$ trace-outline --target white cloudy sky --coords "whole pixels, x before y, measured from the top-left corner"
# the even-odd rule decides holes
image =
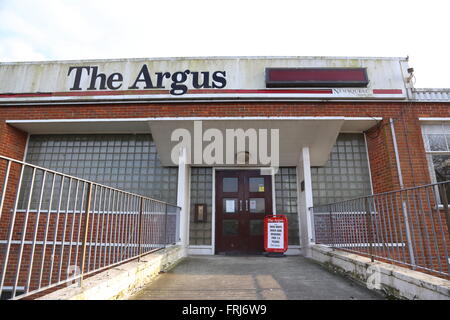
[[[450,0],[426,0],[421,1],[385,0],[362,1],[342,0],[329,1],[313,0],[297,1],[279,0],[268,1],[236,0],[218,1],[208,0],[141,0],[114,1],[110,0],[0,0],[0,61],[21,61],[106,58],[148,57],[273,55],[278,56],[306,56],[310,55],[331,56],[410,56],[410,66],[415,67],[416,87],[450,87]]]

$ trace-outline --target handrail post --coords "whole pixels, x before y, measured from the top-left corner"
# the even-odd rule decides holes
[[[330,222],[331,239],[331,246],[333,249],[334,250],[335,245],[334,234],[334,230],[332,214],[331,205],[329,205]]]
[[[412,240],[412,236],[410,227],[407,206],[406,202],[403,198],[402,192],[401,190],[400,195],[402,203],[402,213],[403,215],[406,234],[407,241],[408,245],[408,250],[410,258],[410,262],[412,266],[412,269],[414,270],[416,269],[416,265],[414,251],[414,245],[415,245]]]
[[[374,262],[373,247],[373,233],[372,224],[371,213],[369,205],[368,197],[365,197],[365,201],[366,221],[368,235],[369,247],[369,252],[371,260],[371,262]]]
[[[445,216],[447,227],[447,232],[450,239],[450,220],[449,205],[446,191],[446,187],[444,183],[440,186],[441,192],[441,198]],[[447,270],[450,275],[450,259],[447,253]]]
[[[88,236],[89,218],[91,208],[92,188],[93,183],[89,183],[88,186],[87,200],[85,210],[84,228],[84,232],[82,246],[81,268],[80,279],[80,287],[83,280],[83,276],[85,271],[85,267],[87,240]]]
[[[447,227],[447,231],[450,238],[450,220],[449,205],[446,191],[446,187],[445,184],[440,184],[442,203],[446,220]]]
[[[142,223],[143,205],[144,204],[143,202],[144,198],[141,197],[140,202],[139,218],[138,223],[138,261],[140,261],[140,259],[142,252]]]
[[[168,207],[166,203],[165,205],[165,218],[164,235],[164,247],[168,246],[167,245],[167,227],[168,211]]]
[[[310,243],[316,243],[316,239],[315,224],[315,217],[313,207],[309,207],[311,208],[308,208],[308,214],[310,215],[311,219],[311,232],[312,238],[310,239]]]

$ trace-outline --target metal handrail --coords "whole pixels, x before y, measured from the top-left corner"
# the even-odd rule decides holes
[[[317,243],[363,255],[386,262],[407,266],[411,268],[446,277],[450,276],[450,262],[449,258],[450,242],[450,217],[448,201],[450,194],[450,180],[441,182],[380,193],[327,204],[310,207],[314,237],[311,241]]]
[[[79,286],[85,277],[134,259],[179,241],[179,231],[178,218],[181,208],[172,204],[108,186],[0,155],[0,194],[0,247],[5,247],[0,252],[0,294],[6,287],[10,289],[12,299],[19,299],[35,295],[42,295],[44,291],[57,288],[65,284],[72,285],[75,280]]]
[[[169,205],[173,206],[177,206],[176,205],[171,203],[156,199],[144,196],[134,193],[112,187],[102,184],[81,178],[70,175],[50,169],[39,166],[29,163],[15,159],[0,155],[0,160],[4,160],[9,161],[20,164],[25,165],[29,167],[38,169],[46,171],[49,173],[53,173],[68,178],[77,179],[77,180],[99,186],[108,188],[117,191],[131,195],[138,196],[142,198]]]
[[[318,207],[331,205],[335,205],[343,203],[354,200],[356,200],[368,197],[378,196],[397,193],[402,191],[406,191],[427,187],[437,186],[450,183],[450,180],[446,180],[448,181],[445,181],[434,183],[417,186],[413,187],[409,187],[392,191],[388,191],[374,194],[372,195],[359,197],[351,198],[334,202],[320,205],[314,206],[309,207],[309,209],[313,209],[314,207]]]

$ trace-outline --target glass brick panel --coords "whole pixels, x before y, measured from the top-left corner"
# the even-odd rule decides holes
[[[370,177],[364,134],[340,133],[333,147],[326,165],[322,167],[311,167],[311,174],[314,206],[320,205],[367,195],[371,193]]]
[[[276,209],[276,213],[286,215],[288,220],[288,235],[289,245],[298,245],[299,243],[297,203],[297,176],[295,167],[280,167],[275,177],[275,189]]]
[[[211,245],[212,241],[212,219],[207,219],[208,223],[195,222],[195,203],[206,204],[206,213],[208,217],[212,217],[212,193],[213,189],[212,180],[212,168],[191,167],[191,176],[190,211],[189,238],[189,245]]]
[[[176,204],[177,194],[178,167],[163,167],[160,162],[152,136],[147,134],[109,134],[105,135],[95,134],[87,134],[81,135],[73,134],[71,135],[31,135],[29,140],[26,159],[27,162],[80,178],[92,181],[119,189],[165,201]],[[24,188],[22,188],[20,204],[24,208],[29,190],[26,186],[31,184],[32,172],[24,172]],[[75,192],[75,181],[72,186],[68,180],[55,179],[55,191],[64,183],[63,194],[63,200],[69,191]],[[37,207],[39,192],[43,177],[38,175],[35,181],[32,198],[32,208]],[[52,176],[46,177],[45,192],[50,190]],[[48,206],[49,197],[42,202],[44,209]],[[53,197],[56,203],[58,197]]]

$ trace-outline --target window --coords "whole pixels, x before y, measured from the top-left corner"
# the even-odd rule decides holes
[[[424,142],[429,168],[431,179],[433,183],[436,183],[450,180],[450,123],[442,123],[438,124],[423,125],[422,129]],[[450,199],[450,190],[447,190],[447,198]]]

